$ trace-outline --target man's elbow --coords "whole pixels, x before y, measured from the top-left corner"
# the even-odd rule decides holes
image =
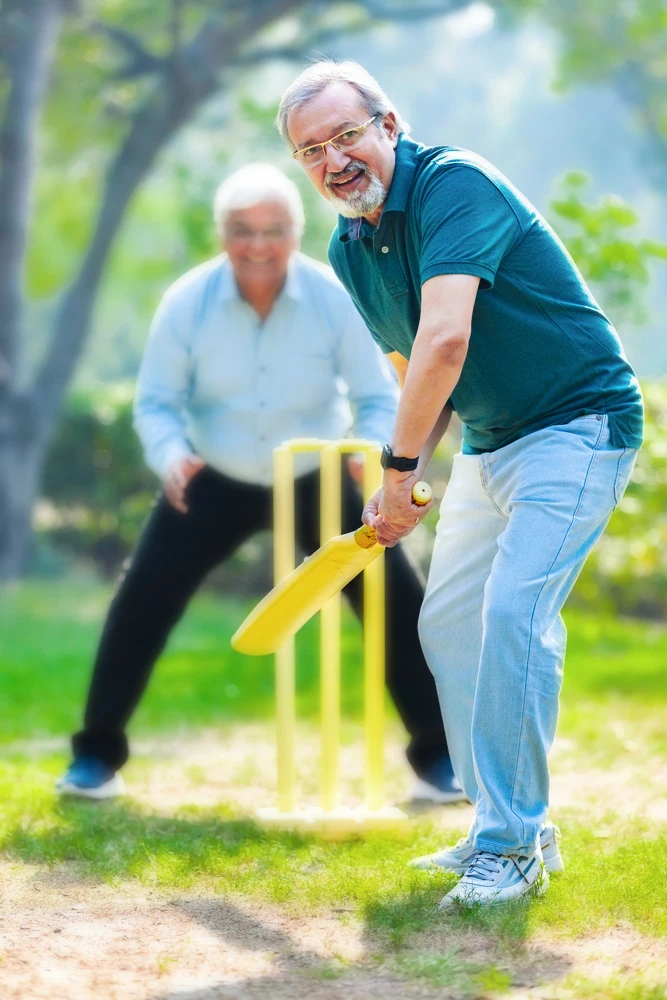
[[[462,330],[456,331],[439,332],[432,337],[432,347],[439,364],[454,368],[462,368],[468,351],[470,332]]]

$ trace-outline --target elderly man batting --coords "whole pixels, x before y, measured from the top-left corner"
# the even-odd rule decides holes
[[[379,344],[396,366],[403,387],[393,434],[384,451],[384,484],[363,515],[389,546],[415,527],[411,494],[455,410],[463,424],[463,440],[442,505],[420,625],[421,643],[437,682],[454,768],[476,810],[473,828],[459,844],[413,863],[418,867],[439,866],[463,876],[441,905],[499,902],[546,889],[549,871],[563,867],[554,826],[548,822],[549,780],[547,757],[556,727],[566,639],[561,609],[587,556],[625,490],[642,438],[643,411],[639,386],[615,332],[554,232],[527,199],[491,164],[473,152],[450,146],[424,146],[409,138],[409,128],[377,82],[358,64],[324,61],[306,69],[283,95],[277,126],[314,186],[338,210],[339,220],[329,246],[329,260]]]
[[[120,769],[128,759],[127,725],[147,685],[155,663],[187,603],[211,569],[226,560],[242,542],[271,523],[272,448],[292,437],[343,438],[353,425],[357,436],[380,441],[392,431],[398,392],[395,380],[344,289],[329,268],[298,252],[305,212],[296,186],[274,166],[258,163],[241,169],[220,186],[213,205],[216,226],[225,253],[185,274],[167,291],[156,314],[141,367],[135,405],[135,421],[148,464],[162,480],[163,488],[111,605],[97,652],[82,730],[73,737],[74,760],[59,784],[60,792],[102,799],[122,791]],[[388,601],[387,682],[410,737],[408,757],[415,773],[414,796],[445,803],[464,798],[449,758],[434,680],[424,659],[416,629],[424,588],[407,555],[398,548],[387,562]],[[318,456],[303,456],[296,483],[299,543],[309,553],[318,546]],[[345,531],[358,526],[362,502],[349,471],[343,478]],[[348,591],[355,611],[361,613],[362,593],[358,580]]]

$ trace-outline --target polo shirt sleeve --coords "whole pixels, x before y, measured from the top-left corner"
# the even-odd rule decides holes
[[[497,271],[504,257],[522,237],[522,229],[512,206],[497,186],[476,167],[458,164],[443,166],[436,165],[425,185],[420,206],[421,245],[420,250],[420,272],[421,284],[433,277],[445,274],[465,274],[480,277],[480,288],[492,288]]]

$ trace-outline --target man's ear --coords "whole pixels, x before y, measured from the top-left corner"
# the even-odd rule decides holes
[[[382,123],[385,133],[395,149],[398,141],[399,131],[394,112],[389,112],[382,118]]]

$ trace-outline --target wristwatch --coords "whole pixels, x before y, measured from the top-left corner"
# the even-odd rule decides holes
[[[403,472],[410,472],[416,469],[419,461],[419,457],[413,458],[399,457],[394,455],[390,446],[386,444],[383,447],[381,455],[381,465],[383,469],[391,468]]]

